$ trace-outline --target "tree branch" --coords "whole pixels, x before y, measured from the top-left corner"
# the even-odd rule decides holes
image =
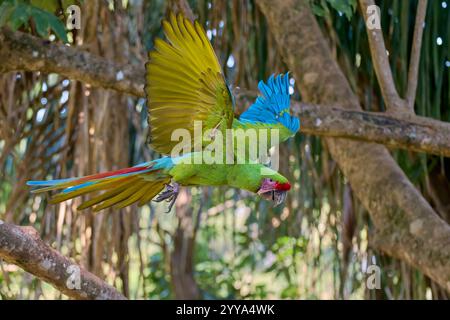
[[[136,96],[144,96],[145,71],[143,67],[139,68],[129,65],[119,65],[90,53],[78,50],[74,47],[59,45],[52,43],[47,40],[41,39],[25,33],[17,32],[13,32],[7,28],[2,28],[0,34],[0,72],[6,72],[15,70],[38,71],[49,73],[56,73],[68,77],[68,78],[90,84],[93,86],[106,88]]]
[[[69,297],[77,299],[124,300],[126,298],[114,288],[106,283],[96,276],[75,264],[68,258],[63,256],[58,252],[43,242],[34,228],[30,227],[22,227],[0,221],[0,259],[4,259],[6,262],[14,264],[20,267],[26,271],[49,283],[58,290]]]
[[[306,104],[293,102],[293,107],[301,119],[302,132],[320,136],[348,138],[356,140],[379,143],[392,148],[396,148],[450,157],[450,125],[446,123],[429,118],[416,116],[399,115],[376,112],[365,112],[358,110],[348,110],[335,106]]]
[[[358,140],[374,142],[397,148],[446,156],[450,156],[450,124],[426,118],[407,115],[397,115],[358,111],[343,110],[349,106],[343,105],[326,106],[294,103],[294,108],[301,118],[302,124],[301,128],[302,132],[320,136],[343,137]],[[17,70],[34,71],[39,71],[47,73],[58,73],[64,77],[89,83],[93,85],[111,89],[139,97],[144,97],[144,68],[118,65],[92,54],[78,50],[72,47],[57,45],[30,35],[3,29],[0,33],[0,72]],[[249,103],[248,98],[244,101],[237,100],[239,104]]]
[[[409,67],[408,74],[408,80],[406,98],[407,103],[410,110],[414,110],[414,103],[416,95],[420,57],[420,55],[422,44],[422,38],[427,7],[427,0],[419,0],[416,16],[412,47]]]
[[[372,60],[377,78],[380,86],[382,95],[386,104],[386,108],[388,112],[401,112],[402,108],[406,110],[406,103],[399,95],[395,85],[384,41],[382,30],[377,28],[370,30],[366,26],[369,43]],[[365,21],[368,21],[369,17],[367,9],[375,4],[373,0],[359,0],[359,2]]]

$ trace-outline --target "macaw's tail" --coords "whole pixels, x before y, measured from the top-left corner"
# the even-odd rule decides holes
[[[117,209],[122,208],[137,202],[140,207],[153,199],[157,194],[163,190],[166,184],[170,183],[170,177],[166,172],[173,164],[170,158],[163,158],[145,163],[129,168],[77,178],[43,181],[28,181],[26,185],[41,187],[32,191],[34,193],[38,193],[60,189],[64,189],[50,200],[51,204],[59,203],[72,198],[90,193],[96,194],[87,201],[78,206],[77,210],[82,210],[94,206],[94,211],[98,211],[113,206]]]

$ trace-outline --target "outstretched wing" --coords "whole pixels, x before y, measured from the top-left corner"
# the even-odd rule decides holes
[[[146,89],[149,117],[151,147],[163,154],[170,154],[174,146],[179,144],[179,141],[172,141],[172,133],[177,129],[186,129],[190,134],[190,152],[200,143],[204,146],[208,143],[202,139],[194,141],[194,127],[202,126],[203,132],[209,129],[223,131],[227,128],[230,128],[233,121],[233,104],[231,94],[226,84],[220,65],[212,47],[202,27],[197,21],[193,24],[181,15],[175,16],[171,14],[169,20],[163,21],[163,28],[168,42],[156,38],[154,51],[150,52],[150,59],[146,66],[147,70],[147,84]]]
[[[281,125],[289,130],[290,135],[294,135],[300,128],[300,121],[297,117],[293,117],[290,112],[289,76],[289,72],[284,75],[271,76],[265,84],[263,81],[259,81],[258,87],[262,94],[256,100],[245,112],[240,115],[239,120],[241,122],[250,124],[256,124]]]

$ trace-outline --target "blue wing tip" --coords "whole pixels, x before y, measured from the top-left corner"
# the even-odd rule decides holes
[[[298,118],[291,115],[286,116],[285,112],[290,109],[290,94],[289,90],[290,86],[289,71],[285,73],[273,74],[268,78],[266,82],[262,80],[258,82],[258,87],[262,95],[257,98],[254,104],[249,107],[241,116],[240,119],[244,121],[258,121],[272,124],[279,122],[294,133],[298,131],[300,127],[300,122]]]
[[[300,130],[300,119],[297,117],[293,117],[293,121],[292,123],[291,130],[294,134],[295,133]]]

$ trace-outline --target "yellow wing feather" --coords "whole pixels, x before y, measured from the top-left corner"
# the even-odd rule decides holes
[[[103,192],[92,197],[87,201],[82,203],[77,209],[82,210],[96,205],[93,211],[98,211],[113,206],[117,209],[127,206],[139,201],[139,206],[141,206],[149,201],[159,193],[170,181],[169,177],[164,178],[153,181],[146,179],[146,176],[137,175],[128,177],[116,177],[108,178],[98,183],[67,193],[62,192],[51,198],[50,203],[55,204],[83,195],[96,192]],[[60,186],[52,188],[57,189],[62,187]]]
[[[190,151],[198,143],[204,145],[211,142],[194,141],[194,121],[202,121],[203,131],[210,129],[224,130],[231,127],[233,120],[233,111],[232,98],[224,78],[220,65],[213,49],[202,27],[197,21],[193,24],[181,15],[176,16],[171,14],[168,20],[163,21],[162,25],[168,42],[159,39],[155,39],[155,49],[149,55],[150,60],[147,64],[147,84],[146,89],[149,117],[151,145],[157,151],[163,154],[170,154],[173,147],[180,142],[171,140],[172,132],[176,129],[185,129],[189,131],[192,137]]]

